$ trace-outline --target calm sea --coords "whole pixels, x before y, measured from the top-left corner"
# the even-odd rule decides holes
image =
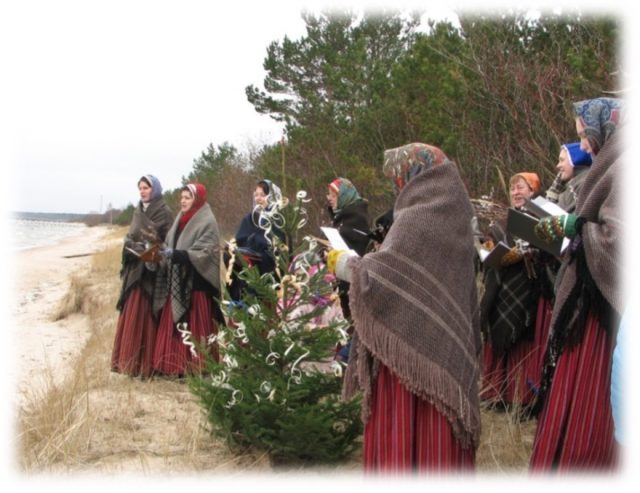
[[[66,237],[80,234],[88,227],[84,224],[80,223],[63,222],[42,220],[34,220],[16,219],[14,218],[9,220],[12,228],[12,234],[11,251],[17,251],[52,244],[53,244]]]

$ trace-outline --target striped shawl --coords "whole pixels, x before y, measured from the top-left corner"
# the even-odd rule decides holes
[[[410,180],[398,195],[395,205],[394,222],[379,251],[351,259],[352,279],[349,295],[355,330],[343,391],[343,398],[349,399],[359,390],[363,391],[362,419],[366,422],[370,412],[372,387],[377,359],[387,366],[411,392],[433,404],[451,423],[454,434],[464,448],[477,447],[480,433],[480,418],[478,392],[480,341],[477,300],[473,261],[474,251],[471,227],[472,207],[455,164],[448,163],[425,170]]]

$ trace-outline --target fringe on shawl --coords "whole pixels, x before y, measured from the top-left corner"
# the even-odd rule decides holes
[[[455,380],[437,364],[427,360],[397,338],[391,338],[386,327],[371,317],[357,294],[360,291],[351,289],[350,294],[350,304],[356,329],[344,382],[342,395],[344,399],[351,399],[359,389],[363,391],[361,414],[362,422],[367,423],[371,410],[371,400],[375,370],[374,357],[390,368],[408,390],[435,406],[438,411],[444,415],[451,424],[454,435],[464,449],[473,446],[475,450],[479,446],[481,423],[479,409],[479,405],[474,405],[465,398],[463,391]],[[405,357],[392,360],[388,355],[401,354]],[[363,338],[372,342],[365,345]]]

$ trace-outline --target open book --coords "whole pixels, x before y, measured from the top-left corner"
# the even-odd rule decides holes
[[[495,245],[493,249],[489,250],[482,247],[478,248],[478,253],[483,264],[489,267],[499,267],[501,259],[504,255],[510,251],[509,245],[501,241]]]
[[[159,262],[162,258],[159,252],[160,248],[160,244],[154,244],[145,250],[140,252],[126,246],[126,250],[132,253],[142,261],[147,262]]]
[[[570,242],[568,238],[564,238],[548,243],[538,237],[535,233],[535,228],[541,218],[553,215],[553,216],[567,214],[564,210],[556,204],[547,200],[543,197],[538,197],[533,200],[526,200],[524,210],[509,209],[507,219],[507,231],[513,235],[526,241],[535,247],[546,251],[556,256],[560,256],[568,246]]]

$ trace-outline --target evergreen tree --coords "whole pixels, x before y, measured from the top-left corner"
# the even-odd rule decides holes
[[[353,451],[362,429],[357,399],[347,402],[340,401],[342,365],[333,361],[333,349],[338,341],[346,342],[347,323],[340,317],[326,319],[327,310],[332,310],[337,302],[325,268],[319,268],[318,248],[313,238],[305,237],[297,250],[292,248],[298,232],[306,223],[306,212],[303,206],[304,192],[300,192],[294,205],[285,199],[268,211],[262,211],[265,230],[275,226],[286,232],[286,242],[273,239],[277,267],[275,272],[261,275],[256,267],[245,266],[240,275],[248,286],[240,303],[224,302],[229,324],[221,327],[213,342],[219,345],[220,361],[207,360],[207,374],[190,378],[189,385],[205,410],[213,432],[223,437],[232,449],[249,446],[268,451],[274,461],[324,463],[338,461]]]

